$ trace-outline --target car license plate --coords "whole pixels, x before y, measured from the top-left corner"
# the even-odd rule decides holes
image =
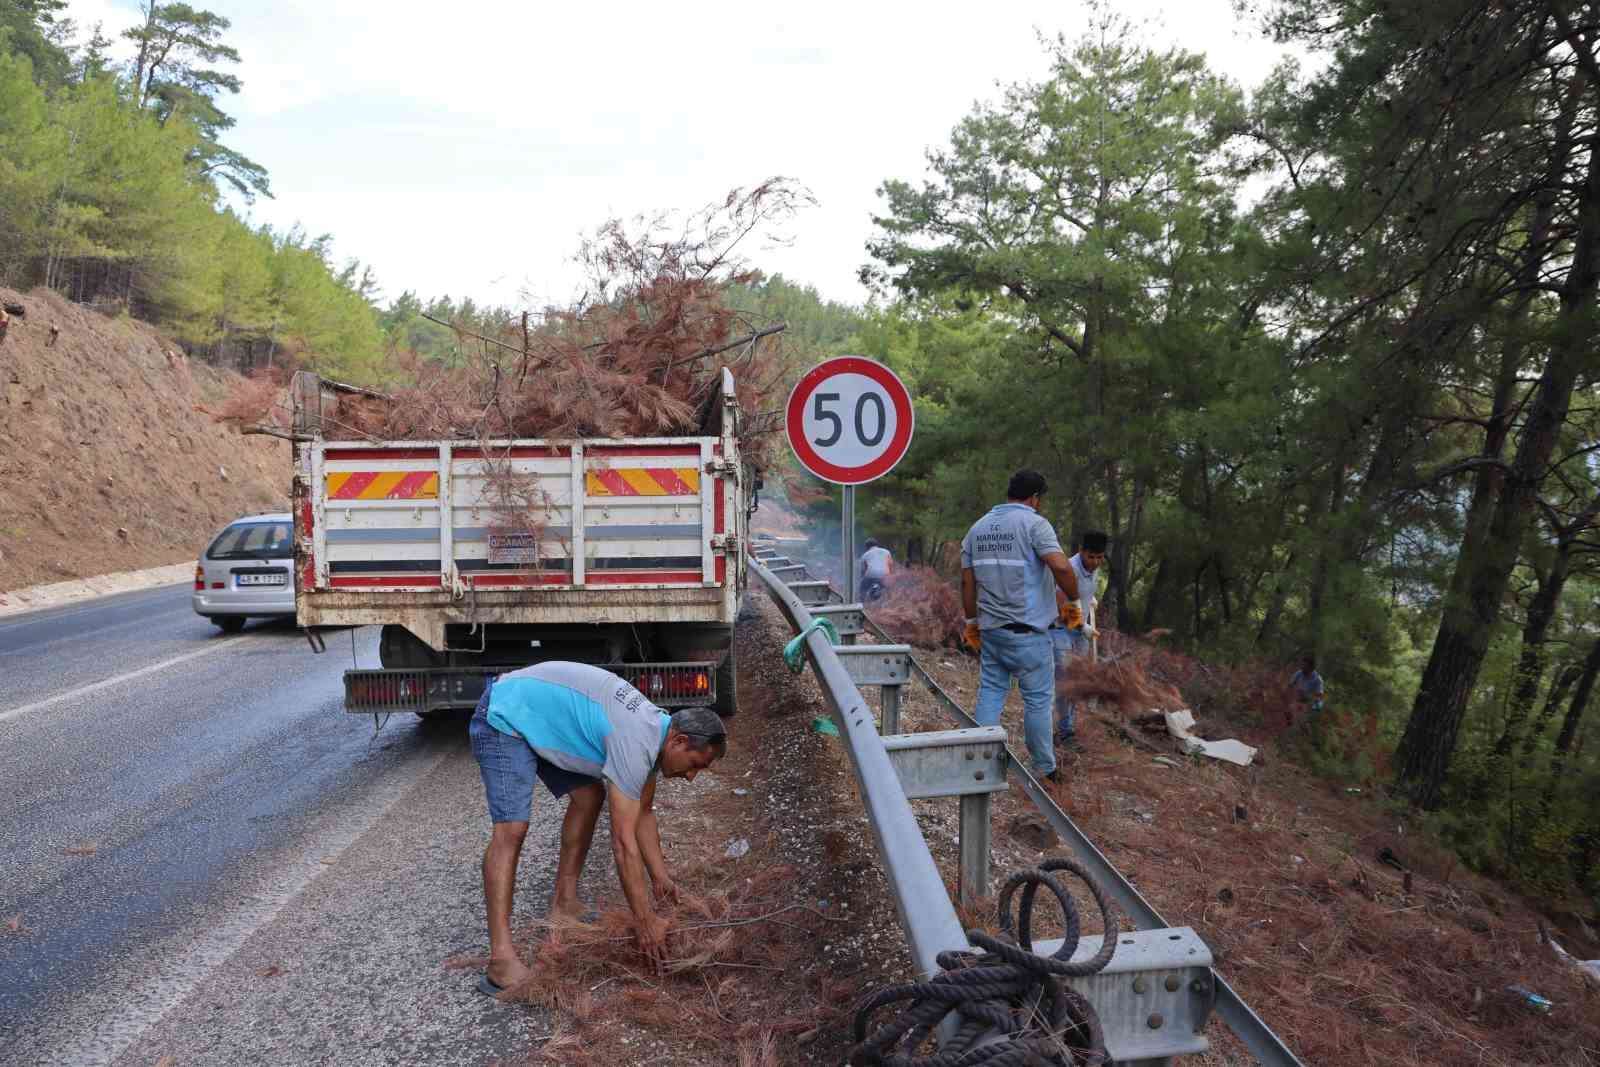
[[[281,586],[286,584],[286,576],[281,574],[240,574],[235,576],[237,586]]]

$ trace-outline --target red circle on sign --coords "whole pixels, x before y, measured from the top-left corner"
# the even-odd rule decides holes
[[[888,473],[903,457],[909,446],[914,426],[914,411],[908,390],[892,370],[873,360],[856,356],[843,356],[824,361],[801,378],[792,389],[786,408],[786,431],[791,448],[803,466],[817,477],[836,484],[855,485],[872,481]],[[845,374],[857,374],[869,378],[882,387],[896,413],[896,430],[880,454],[865,464],[847,467],[831,463],[817,452],[804,435],[804,413],[812,395],[831,378]]]

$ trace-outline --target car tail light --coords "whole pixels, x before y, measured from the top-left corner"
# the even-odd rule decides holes
[[[205,590],[204,570],[203,564],[197,564],[195,575],[194,584],[195,590]]]

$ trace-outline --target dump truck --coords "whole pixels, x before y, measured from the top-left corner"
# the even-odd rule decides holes
[[[323,627],[380,626],[379,669],[351,669],[344,675],[346,711],[361,713],[413,712],[425,717],[475,705],[488,677],[545,660],[572,660],[605,666],[623,676],[660,707],[707,704],[726,716],[737,710],[733,631],[746,578],[747,491],[756,488],[755,474],[740,461],[738,404],[732,373],[725,368],[700,412],[696,435],[648,438],[381,440],[340,438],[339,403],[367,391],[302,372],[291,383],[296,468],[292,487],[296,621],[314,640]],[[509,478],[522,505],[507,511],[505,483]]]

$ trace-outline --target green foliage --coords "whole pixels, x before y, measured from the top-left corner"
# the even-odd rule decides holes
[[[26,57],[41,82],[47,85],[57,85],[67,80],[71,69],[71,56],[64,44],[74,29],[72,20],[59,17],[67,6],[65,0],[0,0],[0,51]]]
[[[328,262],[328,239],[255,230],[218,202],[215,133],[232,122],[197,104],[217,90],[237,90],[237,80],[193,65],[238,57],[217,39],[227,21],[177,4],[152,8],[152,60],[142,61],[141,81],[124,83],[105,69],[105,39],[97,33],[79,57],[64,52],[48,77],[41,75],[27,49],[16,48],[15,13],[25,9],[44,20],[53,5],[40,2],[0,8],[9,19],[0,49],[0,280],[12,285],[46,284],[79,301],[131,311],[172,329],[190,350],[249,369],[289,356],[334,376],[365,382],[377,379],[384,345],[372,303],[377,291],[370,274],[352,265],[336,272]]]
[[[240,53],[221,39],[232,23],[220,15],[179,2],[163,4],[145,0],[145,21],[122,34],[139,47],[133,66],[130,88],[140,107],[153,109],[163,127],[179,117],[193,126],[199,135],[186,157],[190,165],[207,181],[224,181],[248,201],[258,194],[271,197],[268,175],[264,168],[219,142],[219,135],[234,125],[234,120],[219,108],[217,99],[220,93],[237,94],[242,84],[237,75],[215,68],[218,63],[239,64]]]
[[[1289,0],[1273,9],[1284,34],[1335,51],[1326,74],[1310,80],[1287,64],[1247,99],[1189,54],[1141,48],[1131,27],[1102,13],[1083,42],[1048,41],[1045,77],[1015,85],[962,120],[920,184],[889,180],[865,279],[899,301],[869,313],[857,339],[914,385],[918,439],[900,468],[862,494],[872,533],[938,553],[999,497],[1010,470],[1032,465],[1052,483],[1043,508],[1065,538],[1092,526],[1114,536],[1101,625],[1172,630],[1171,639],[1218,659],[1316,652],[1334,712],[1323,732],[1297,743],[1306,764],[1333,777],[1361,781],[1390,773],[1389,756],[1424,704],[1455,705],[1429,739],[1450,811],[1440,822],[1478,866],[1510,868],[1535,856],[1548,888],[1589,878],[1600,842],[1575,787],[1597,777],[1596,731],[1586,721],[1585,657],[1600,629],[1594,613],[1597,411],[1592,355],[1594,278],[1569,280],[1561,300],[1539,286],[1570,272],[1583,217],[1574,188],[1549,176],[1582,172],[1599,91],[1532,5],[1404,7],[1373,0]],[[1532,66],[1517,40],[1553,49],[1548,64]],[[1244,182],[1272,181],[1242,214]],[[1587,337],[1587,374],[1574,375],[1577,337]]]

